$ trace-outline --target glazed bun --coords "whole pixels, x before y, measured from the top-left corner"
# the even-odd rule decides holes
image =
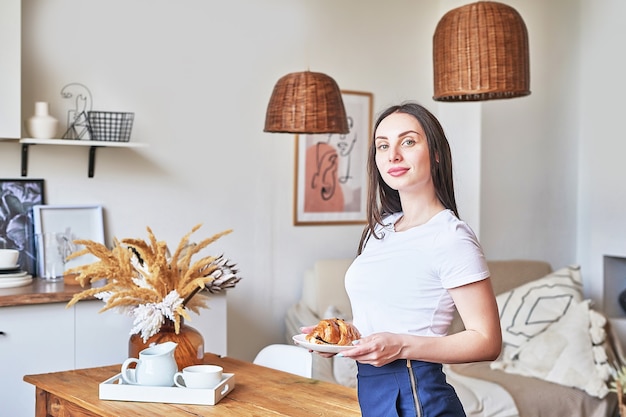
[[[330,344],[343,346],[352,344],[353,340],[358,340],[361,336],[355,326],[339,318],[322,319],[312,331],[306,336],[306,340],[312,343],[321,344]]]

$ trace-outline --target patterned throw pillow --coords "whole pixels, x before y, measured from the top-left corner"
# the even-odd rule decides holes
[[[503,346],[501,359],[510,360],[515,351],[526,342],[540,334],[549,326],[557,321],[566,314],[569,308],[583,300],[581,271],[578,265],[563,268],[546,276],[513,289],[496,297],[499,311],[503,337]]]
[[[572,302],[567,311],[558,321],[550,325],[541,333],[525,342],[520,348],[516,349],[511,360],[500,360],[492,362],[491,369],[500,369],[510,373],[538,378],[566,386],[578,388],[595,397],[604,398],[609,392],[607,382],[610,376],[609,358],[606,349],[606,318],[589,307],[590,300],[579,302]]]

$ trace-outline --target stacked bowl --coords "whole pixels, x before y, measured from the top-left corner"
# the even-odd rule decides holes
[[[32,276],[27,272],[22,270],[18,262],[19,258],[19,251],[14,249],[0,249],[0,288],[9,288],[22,286],[30,284],[32,281]]]

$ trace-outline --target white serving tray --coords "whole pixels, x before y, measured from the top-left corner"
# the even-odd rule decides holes
[[[217,386],[211,389],[196,389],[176,387],[146,386],[125,384],[121,378],[121,374],[118,374],[107,380],[99,384],[99,398],[103,400],[110,400],[165,403],[206,405],[215,405],[231,391],[235,388],[235,375],[231,373],[224,373],[222,380]]]

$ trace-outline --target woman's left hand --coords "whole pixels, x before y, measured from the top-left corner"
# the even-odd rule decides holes
[[[307,334],[311,333],[316,326],[305,326],[300,328],[301,333],[306,334]],[[316,353],[325,358],[330,358],[336,355],[336,353],[331,353],[317,352],[310,349],[309,348],[309,352],[313,352]]]
[[[404,346],[404,343],[402,335],[386,332],[381,333],[375,333],[360,339],[354,348],[348,349],[341,352],[342,356],[353,359],[361,363],[368,364],[379,367],[387,364],[401,358],[401,354]]]
[[[312,332],[315,327],[316,326],[304,326],[299,328],[302,334],[308,334]]]

